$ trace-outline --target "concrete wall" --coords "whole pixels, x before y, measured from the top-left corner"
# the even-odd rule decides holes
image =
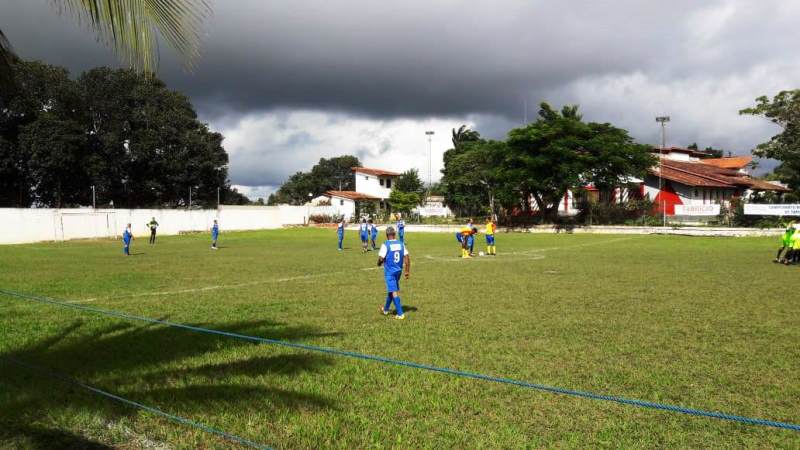
[[[221,205],[219,210],[125,209],[38,209],[0,208],[0,244],[12,244],[87,238],[110,238],[119,236],[127,224],[131,223],[133,234],[138,235],[150,234],[146,224],[154,217],[159,224],[159,235],[172,235],[184,232],[200,232],[209,231],[214,219],[219,220],[220,229],[224,231],[241,230],[273,229],[291,225],[304,225],[307,220],[309,208],[304,206],[235,206]]]

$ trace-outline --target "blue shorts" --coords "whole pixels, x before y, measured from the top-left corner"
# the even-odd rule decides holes
[[[398,292],[400,289],[400,279],[403,272],[398,272],[393,274],[385,274],[385,278],[387,290],[387,292]]]
[[[454,235],[456,236],[456,240],[460,243],[462,243],[462,234],[459,232],[458,232]]]
[[[494,235],[486,235],[486,241],[487,245],[494,245],[495,241]]]
[[[368,240],[368,235],[366,234],[362,234],[361,233],[360,238],[362,242],[367,242]]]

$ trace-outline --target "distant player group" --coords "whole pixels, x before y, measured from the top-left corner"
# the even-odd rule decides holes
[[[404,270],[406,280],[410,277],[410,261],[409,252],[405,244],[405,224],[400,213],[397,213],[395,227],[389,225],[386,229],[386,241],[382,243],[379,252],[377,265],[384,268],[384,276],[387,294],[384,305],[381,306],[381,313],[386,316],[390,315],[392,305],[394,305],[396,319],[403,320],[405,316],[400,296],[400,279]],[[362,253],[366,253],[378,249],[376,242],[378,235],[378,228],[372,219],[363,218],[359,224],[359,235]],[[456,233],[456,238],[460,246],[462,258],[473,258],[474,252],[475,236],[479,233],[471,218],[468,224]],[[496,225],[493,219],[488,218],[485,230],[487,255],[496,255],[495,237]],[[347,221],[343,217],[337,226],[338,251],[344,251],[343,245]]]
[[[123,250],[124,255],[130,256],[130,249],[132,242],[135,238],[132,229],[132,224],[128,223],[122,234]],[[155,245],[156,241],[157,229],[159,225],[154,216],[148,224],[145,224],[150,231],[149,245]],[[219,227],[218,222],[215,218],[211,230],[211,238],[212,242],[211,247],[212,250],[218,250],[217,243],[219,235]]]

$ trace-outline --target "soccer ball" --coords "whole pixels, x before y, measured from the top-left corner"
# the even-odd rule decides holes
[[[484,252],[482,251],[480,251],[479,254],[479,256],[484,256]]]

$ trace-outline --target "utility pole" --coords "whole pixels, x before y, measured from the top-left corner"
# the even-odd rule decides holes
[[[429,161],[428,173],[429,177],[428,184],[428,196],[430,196],[430,190],[432,183],[432,137],[435,133],[434,131],[430,130],[425,132],[426,136],[428,137],[429,147]]]
[[[664,227],[666,227],[666,201],[664,197],[663,186],[664,186],[663,179],[663,159],[664,157],[663,152],[666,147],[666,123],[671,121],[669,116],[658,116],[655,121],[661,124],[661,144],[659,152],[659,195],[661,196],[662,216],[662,222]]]
[[[92,201],[93,209],[96,209],[96,190],[95,185],[93,185],[91,186],[92,192]]]
[[[217,187],[217,209],[219,209],[220,205],[220,189],[221,188]]]

